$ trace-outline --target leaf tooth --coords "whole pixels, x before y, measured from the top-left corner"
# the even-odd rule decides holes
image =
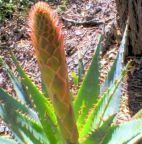
[[[29,116],[29,115],[25,114],[27,113],[24,113],[18,109],[18,110],[15,111],[17,112],[31,121],[32,121],[38,125],[40,124],[34,119],[30,117]]]
[[[89,133],[80,138],[79,141],[81,143],[86,140],[89,136],[90,135],[91,135],[93,131],[91,130],[90,129]]]
[[[42,136],[37,137],[34,132],[31,126],[30,128],[26,123],[19,122],[17,121],[21,126],[26,128],[34,137],[42,143],[44,143],[41,137]],[[36,124],[39,125],[39,123],[36,123],[38,122],[33,119],[29,117],[28,116],[28,115],[22,113],[18,113],[20,114],[24,117],[28,119],[30,121],[31,121]]]
[[[88,121],[89,116],[90,116],[96,106],[96,105],[93,106],[94,108],[91,108],[88,113],[88,114],[85,119],[85,121]],[[84,127],[84,124],[82,124],[80,128],[80,132]]]

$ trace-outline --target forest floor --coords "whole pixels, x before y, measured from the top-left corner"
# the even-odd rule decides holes
[[[97,44],[97,38],[99,33],[104,34],[105,38],[103,45],[103,52],[101,60],[102,68],[101,80],[102,82],[117,54],[120,43],[121,38],[121,34],[117,26],[116,21],[117,16],[116,9],[115,0],[70,0],[70,2],[63,12],[57,5],[53,5],[51,4],[55,11],[60,13],[59,16],[61,23],[63,23],[63,30],[65,41],[65,46],[69,76],[71,89],[74,93],[75,89],[72,85],[71,71],[77,72],[78,68],[78,52],[83,56],[83,62],[86,69],[90,63],[90,62],[95,51],[95,47]],[[10,60],[9,51],[12,50],[25,71],[38,87],[41,88],[41,83],[40,74],[36,59],[34,55],[34,51],[32,47],[30,39],[28,35],[27,16],[15,14],[12,19],[5,20],[4,22],[0,23],[0,54],[7,62],[13,71],[15,71],[15,68]],[[133,58],[133,66],[131,70],[126,77],[123,82],[123,89],[121,105],[120,111],[117,116],[117,124],[125,121],[129,121],[134,114],[140,109],[142,108],[142,58]],[[0,87],[4,88],[11,94],[15,95],[12,85],[5,72],[1,66],[0,68]],[[0,130],[1,134],[6,129],[2,128]],[[1,127],[2,127],[3,123],[2,122]]]

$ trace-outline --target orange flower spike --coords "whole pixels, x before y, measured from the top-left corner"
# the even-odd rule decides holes
[[[61,26],[58,26],[58,21],[54,17],[52,12],[47,3],[43,2],[39,2],[33,6],[31,10],[29,20],[29,24],[31,31],[30,35],[32,40],[33,46],[34,46],[37,58],[41,72],[42,77],[46,86],[49,96],[53,103],[57,117],[58,121],[63,137],[67,143],[73,144],[77,144],[78,142],[78,134],[75,122],[72,108],[71,101],[68,84],[68,79],[66,61],[65,53],[64,48],[64,41],[63,36],[61,32]]]

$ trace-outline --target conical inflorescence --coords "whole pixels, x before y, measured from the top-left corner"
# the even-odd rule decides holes
[[[30,30],[31,30],[30,34],[32,41],[34,47],[41,72],[42,78],[45,84],[50,98],[53,103],[54,107],[57,117],[60,128],[64,139],[66,143],[75,144],[77,144],[78,138],[78,134],[73,113],[73,109],[72,108],[70,94],[68,84],[68,79],[66,61],[65,57],[64,44],[63,46],[64,41],[63,36],[61,32],[61,26],[58,26],[58,21],[54,16],[52,12],[47,3],[43,2],[39,2],[33,6],[30,12],[29,21]]]

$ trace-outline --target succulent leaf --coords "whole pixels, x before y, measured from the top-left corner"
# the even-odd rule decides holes
[[[109,73],[108,74],[107,78],[104,84],[104,86],[102,90],[105,91],[105,89],[110,87],[115,80],[118,79],[121,74],[122,69],[123,71],[124,64],[125,48],[127,41],[128,25],[127,23],[125,29],[123,36],[119,49],[118,54],[113,66],[112,67]],[[104,117],[106,118],[118,112],[119,110],[121,98],[121,95],[120,95],[122,88],[121,84],[117,89],[115,93],[113,98],[112,98],[107,110],[106,109],[105,115]]]
[[[18,143],[23,144],[27,142],[27,141],[26,137],[24,133],[23,134],[21,129],[16,126],[18,126],[17,121],[16,119],[18,118],[14,117],[15,109],[11,109],[11,105],[2,105],[1,103],[0,108],[0,117],[5,121],[3,122],[7,123],[8,127],[11,129],[12,133],[13,134],[15,138]],[[10,112],[8,111],[11,110]]]
[[[21,81],[26,90],[28,95],[33,101],[33,105],[35,108],[35,109],[39,116],[39,118],[42,124],[44,129],[48,136],[50,141],[54,143],[56,143],[57,139],[55,136],[55,131],[58,136],[58,131],[56,126],[57,122],[56,121],[56,117],[54,111],[52,107],[52,105],[48,99],[44,97],[37,87],[36,87],[25,73],[22,69],[13,55],[12,54],[12,58],[15,64],[19,75],[20,75],[21,79]],[[52,135],[51,133],[52,131]]]
[[[142,120],[140,119],[136,119],[138,120],[129,121],[131,122],[126,122],[122,124],[116,126],[112,126],[104,140],[102,144],[124,144],[129,140],[135,136],[141,133],[142,129]],[[126,132],[127,129],[127,134]]]
[[[97,46],[96,48],[96,52],[93,58],[92,62],[88,71],[86,75],[80,88],[76,100],[75,98],[74,106],[75,118],[76,116],[77,124],[78,128],[80,129],[81,126],[84,125],[85,119],[89,111],[96,102],[97,102],[100,91],[99,79],[100,71],[99,73],[100,63],[99,65],[100,58],[101,44],[102,40],[102,36],[99,36],[98,41],[99,41]],[[82,105],[84,105],[84,107],[82,110]],[[80,111],[81,108],[82,113],[79,113]]]
[[[114,95],[114,94],[118,87],[120,83],[124,77],[125,76],[127,67],[124,69],[123,70],[120,78],[114,82],[112,86],[108,89],[107,90],[101,97],[100,95],[100,98],[96,104],[91,110],[88,115],[87,119],[85,120],[86,122],[83,126],[81,130],[80,128],[80,137],[82,137],[88,133],[89,133],[90,130],[98,129],[101,125],[104,122],[101,120],[105,119],[104,116],[106,110],[110,102],[110,101]]]
[[[95,109],[94,118],[94,122],[93,127],[94,129],[98,128],[101,124],[102,119],[106,119],[105,115],[105,111],[106,112],[108,108],[112,98],[117,95],[114,95],[117,89],[122,81],[122,80],[126,74],[127,72],[128,67],[130,66],[130,61],[122,71],[120,76],[119,79],[118,79],[115,81],[114,82],[110,88],[108,89],[107,90],[100,99],[98,105],[99,106]]]
[[[126,142],[123,144],[140,144],[142,141],[142,133],[141,132],[137,134],[131,138]]]
[[[103,141],[105,137],[109,131],[110,128],[114,119],[115,115],[110,116],[106,121],[104,121],[101,127],[95,130],[90,134],[88,134],[87,139],[80,143],[85,144],[101,144]]]
[[[117,56],[113,63],[113,64],[109,72],[108,73],[107,78],[106,78],[104,83],[102,84],[101,89],[101,93],[105,92],[107,89],[108,88],[111,86],[115,79],[115,75],[116,67],[118,59],[118,55],[119,57],[118,53]]]
[[[84,68],[83,59],[81,58],[79,58],[78,63],[78,82],[80,82],[84,74]]]
[[[25,115],[20,112],[17,111],[16,110],[15,115],[17,119],[18,128],[20,126],[21,129],[27,136],[28,137],[32,140],[34,144],[38,144],[40,143],[43,144],[41,143],[45,144],[49,144],[49,140],[47,139],[46,134],[45,134],[43,129],[41,125],[41,124],[38,123],[34,120]]]
[[[79,80],[78,82],[79,78],[75,72],[73,71],[71,74],[73,81],[74,85],[76,85],[77,87]]]
[[[42,143],[47,144],[49,143],[47,138],[42,127],[40,123],[34,122],[36,121],[32,119],[26,115],[19,111],[15,109],[12,109],[9,115],[9,107],[10,109],[11,105],[4,105],[0,107],[2,108],[1,109],[0,114],[1,116],[5,121],[11,129],[16,136],[17,140],[19,140],[23,142],[25,142],[37,144]],[[27,141],[28,137],[30,139],[32,139]],[[14,118],[13,116],[14,114]]]
[[[4,103],[6,105],[11,105],[11,107],[14,111],[14,108],[16,111],[16,109],[24,113],[25,114],[29,115],[30,117],[38,121],[39,121],[38,117],[36,112],[34,111],[29,107],[23,103],[19,100],[18,100],[4,91],[4,90],[0,88],[0,99],[1,103]]]
[[[13,85],[17,95],[20,100],[31,107],[31,103],[29,98],[24,90],[22,85],[20,81],[19,81],[17,77],[15,77],[15,76],[12,72],[7,64],[2,60],[2,64],[8,75]]]
[[[5,136],[0,136],[0,143],[3,144],[17,144],[17,142],[12,139],[9,138]]]

